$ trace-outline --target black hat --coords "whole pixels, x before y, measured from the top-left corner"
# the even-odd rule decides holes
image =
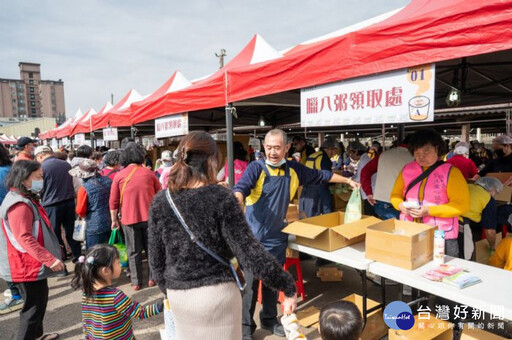
[[[20,137],[17,141],[17,146],[20,150],[21,149],[27,145],[27,144],[31,143],[35,143],[35,140],[32,139],[28,137]]]

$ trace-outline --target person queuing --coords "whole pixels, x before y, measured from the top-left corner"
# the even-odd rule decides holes
[[[307,157],[315,152],[315,149],[309,144],[307,142],[306,138],[302,136],[298,135],[295,135],[292,140],[292,144],[294,149],[294,153],[297,152],[301,153],[300,162],[301,164],[305,164],[307,160]]]
[[[99,175],[97,162],[91,159],[85,159],[77,166],[69,171],[69,175],[83,179],[83,185],[78,189],[76,204],[76,214],[85,219],[87,227],[85,232],[86,236],[86,245],[88,249],[97,244],[107,243],[111,232],[111,220],[109,210],[109,199],[112,182],[110,178]]]
[[[41,202],[50,219],[51,225],[62,247],[64,254],[66,249],[62,237],[61,227],[65,228],[64,229],[66,240],[71,250],[73,257],[73,262],[76,262],[81,253],[81,244],[73,239],[73,235],[75,216],[75,194],[73,184],[73,178],[68,172],[71,168],[70,164],[65,161],[55,158],[50,147],[42,145],[37,147],[35,151],[35,155],[38,162],[41,163],[44,176],[44,187]]]
[[[472,259],[474,247],[474,243],[481,239],[483,229],[487,240],[493,252],[496,247],[497,205],[494,198],[503,188],[502,184],[498,179],[490,177],[482,177],[473,184],[468,184],[470,196],[470,206],[469,210],[461,215],[463,218],[463,229],[459,233],[459,250],[461,255],[463,254],[466,260]]]
[[[413,221],[436,226],[445,232],[445,254],[455,257],[459,257],[459,251],[457,239],[459,226],[458,222],[459,216],[469,210],[470,200],[468,186],[460,170],[450,164],[440,161],[444,151],[444,143],[439,133],[430,129],[422,129],[414,133],[411,137],[408,147],[415,160],[405,165],[396,179],[391,195],[391,202],[396,209],[401,211],[400,220]],[[413,208],[410,204],[416,205]]]
[[[305,213],[307,217],[315,216],[332,212],[332,197],[327,184],[321,184],[319,185],[310,185],[304,186],[301,195],[299,202],[299,210]],[[308,156],[305,166],[311,169],[319,170],[332,171],[332,163],[330,159],[332,157],[336,154],[337,150],[336,141],[332,138],[326,138],[322,144],[320,150]]]
[[[143,306],[137,302],[133,301],[120,290],[112,285],[113,280],[119,278],[122,270],[118,251],[114,246],[100,244],[90,248],[85,257],[81,256],[75,268],[75,275],[71,283],[72,288],[82,290],[82,323],[83,331],[86,340],[99,339],[135,339],[132,327],[132,318],[146,319],[163,312],[163,302]]]
[[[459,169],[462,173],[465,179],[470,179],[477,175],[478,171],[477,167],[471,159],[469,159],[469,144],[465,142],[460,142],[455,145],[453,152],[453,156],[447,160],[447,163],[451,164]]]
[[[105,166],[100,172],[101,176],[107,177],[111,179],[113,181],[115,176],[120,170],[121,166],[120,163],[120,159],[121,151],[119,150],[109,150],[105,155],[103,159]]]
[[[394,208],[390,201],[391,194],[394,182],[388,179],[396,179],[404,166],[408,163],[414,160],[407,148],[409,137],[408,135],[398,146],[375,156],[361,171],[361,186],[367,196],[368,203],[372,205],[375,213],[379,218],[384,219],[394,218],[398,219],[400,212]]]
[[[17,150],[19,151],[15,158],[15,161],[22,160],[34,160],[34,153],[35,145],[36,141],[28,137],[20,137],[17,142],[16,147]]]
[[[22,298],[21,294],[16,284],[10,281],[6,281],[7,285],[10,291],[11,295],[4,300],[4,302],[0,303],[0,314],[6,314],[18,310],[22,308],[24,302]],[[9,191],[9,189],[6,184],[7,178],[12,165],[12,162],[9,156],[8,152],[2,144],[0,144],[0,206]]]
[[[240,340],[242,336],[242,298],[230,269],[193,242],[171,208],[168,196],[174,201],[177,210],[195,237],[211,251],[227,261],[235,255],[246,271],[251,271],[267,285],[277,290],[284,291],[286,297],[283,303],[285,312],[292,312],[296,304],[296,288],[294,280],[254,237],[251,232],[238,203],[231,191],[216,183],[217,157],[217,147],[212,137],[207,132],[192,132],[180,140],[178,158],[171,171],[167,190],[159,192],[155,197],[151,206],[149,222],[149,263],[156,282],[167,292],[174,318],[177,339],[209,339]]]
[[[288,237],[282,232],[289,202],[294,197],[299,185],[316,185],[326,183],[347,183],[357,190],[359,185],[350,179],[324,170],[319,171],[308,168],[299,163],[286,160],[285,156],[290,148],[286,133],[279,129],[273,129],[266,134],[264,145],[266,159],[250,163],[245,173],[233,189],[235,195],[241,205],[246,204],[246,219],[253,233],[269,252],[277,259],[279,263],[284,264]],[[256,327],[253,318],[257,296],[258,286],[257,275],[249,270],[246,273],[247,285],[246,292],[243,298],[243,336],[249,340]],[[263,307],[260,313],[260,323],[261,327],[270,331],[277,335],[284,336],[284,332],[276,317],[277,292],[273,291],[263,284],[262,293]]]
[[[143,165],[145,157],[145,152],[140,145],[134,142],[128,142],[122,151],[120,160],[124,168],[115,177],[111,187],[109,203],[112,224],[111,229],[119,229],[121,225],[125,236],[132,288],[135,290],[140,290],[143,280],[142,267],[142,250],[148,251],[147,243],[148,241],[147,224],[149,213],[149,208],[154,195],[161,189],[161,185],[152,170],[147,168]],[[148,276],[148,287],[156,285],[152,278],[150,270]]]
[[[172,166],[164,168],[159,179],[162,189],[166,189],[169,178],[170,173],[172,168]],[[176,148],[172,154],[172,160],[174,164],[177,160],[177,154],[178,150]]]
[[[318,329],[322,340],[359,340],[363,329],[363,321],[361,313],[356,305],[349,301],[340,300],[330,303],[322,308],[319,318],[319,324]]]
[[[40,163],[33,161],[21,160],[14,163],[7,179],[7,185],[10,189],[0,208],[0,215],[2,226],[0,233],[0,276],[7,281],[15,282],[18,286],[25,302],[20,312],[20,316],[17,339],[22,340],[44,339],[49,340],[58,339],[58,334],[44,334],[43,321],[47,305],[49,291],[47,278],[59,272],[64,271],[65,267],[61,259],[61,249],[57,237],[51,228],[49,217],[39,202],[39,195],[43,188],[43,171]]]
[[[156,169],[155,174],[157,178],[161,178],[162,173],[166,168],[170,168],[173,164],[173,160],[172,153],[170,150],[165,150],[161,153],[161,157],[160,159],[161,163],[159,167]]]
[[[355,175],[357,171],[359,163],[361,159],[366,160],[362,163],[366,163],[370,160],[367,154],[367,147],[362,144],[358,141],[353,141],[349,143],[347,152],[349,157],[347,159],[346,163],[348,163],[345,170],[347,175]]]

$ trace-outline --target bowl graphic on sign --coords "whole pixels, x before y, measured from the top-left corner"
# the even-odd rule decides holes
[[[427,119],[429,113],[430,99],[425,96],[416,96],[409,100],[409,118],[414,121],[422,121]]]

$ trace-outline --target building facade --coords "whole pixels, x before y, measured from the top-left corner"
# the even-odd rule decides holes
[[[55,118],[57,122],[61,122],[65,117],[64,84],[62,80],[41,80],[40,64],[21,62],[19,63],[20,73],[20,79],[8,79],[0,78],[0,117],[11,118],[14,120],[20,120],[45,117],[51,118]]]

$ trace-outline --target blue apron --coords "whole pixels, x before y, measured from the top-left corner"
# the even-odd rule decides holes
[[[246,218],[251,229],[256,238],[263,244],[266,250],[276,257],[279,262],[283,264],[285,261],[288,236],[280,231],[286,226],[285,220],[290,198],[290,170],[286,163],[284,176],[271,176],[263,160],[259,160],[261,166],[266,175],[259,200],[254,204],[246,207]]]

